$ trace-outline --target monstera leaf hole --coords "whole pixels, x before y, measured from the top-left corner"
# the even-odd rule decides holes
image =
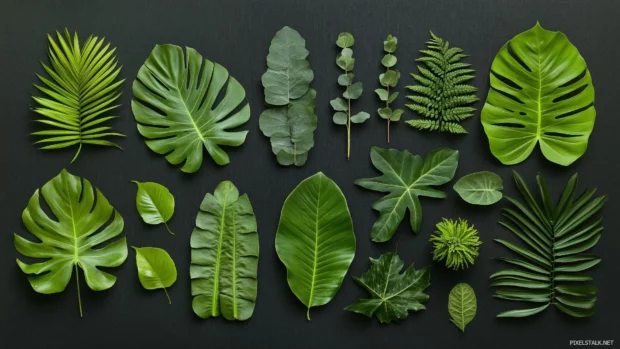
[[[172,165],[184,164],[181,170],[190,173],[196,172],[202,164],[204,147],[218,165],[227,165],[230,161],[229,156],[220,146],[235,147],[242,145],[249,131],[231,131],[247,122],[250,117],[250,108],[246,98],[245,91],[239,82],[231,76],[223,66],[205,59],[194,49],[187,47],[184,51],[181,47],[173,45],[157,45],[140,70],[133,86],[132,110],[138,126],[138,130],[146,139],[147,146],[156,153],[163,155]]]

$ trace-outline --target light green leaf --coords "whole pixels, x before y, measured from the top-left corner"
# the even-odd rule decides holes
[[[213,194],[207,193],[202,202],[196,220],[196,225],[190,237],[191,255],[190,273],[193,311],[201,318],[217,317],[221,314],[226,320],[247,320],[253,315],[257,294],[257,271],[259,252],[259,244],[256,221],[249,199],[246,194],[240,196],[236,187],[229,181],[222,181]]]
[[[455,324],[461,331],[465,332],[465,326],[473,320],[477,311],[477,301],[475,293],[472,287],[465,283],[460,283],[453,287],[449,295],[448,310],[451,317],[451,322]]]
[[[204,58],[195,50],[188,47],[184,53],[181,47],[173,45],[156,45],[147,60],[141,67],[133,84],[133,92],[132,109],[140,134],[145,137],[147,146],[154,152],[165,156],[166,160],[173,165],[184,163],[181,171],[191,173],[196,172],[203,162],[203,147],[218,165],[224,165],[230,162],[229,156],[220,146],[239,146],[244,142],[248,131],[228,131],[247,122],[250,117],[250,106],[245,100],[245,91],[239,82],[230,76],[225,68]],[[214,103],[221,98],[217,105]]]
[[[429,267],[416,271],[412,263],[401,275],[404,263],[394,251],[381,255],[379,259],[370,259],[371,265],[370,269],[359,277],[353,277],[356,282],[371,294],[372,299],[361,299],[344,309],[369,316],[376,315],[381,323],[389,323],[393,321],[406,318],[409,311],[419,311],[425,309],[424,304],[430,297],[422,292],[430,286],[430,274]]]
[[[142,248],[131,246],[136,252],[136,263],[140,282],[146,290],[163,289],[167,297],[170,305],[171,301],[169,295],[166,289],[173,285],[177,278],[177,271],[174,262],[168,253],[163,249],[151,247],[142,247]]]
[[[354,74],[350,73],[346,73],[348,74],[341,74],[338,79],[338,84],[341,86],[348,86],[352,84],[354,78]]]
[[[347,32],[344,32],[339,34],[338,38],[336,43],[338,47],[342,48],[346,48],[350,47],[354,45],[354,38],[352,34]]]
[[[354,68],[355,59],[349,56],[339,55],[336,60],[337,65],[342,69],[348,72],[348,71],[352,71]]]
[[[347,125],[348,121],[348,116],[346,113],[342,112],[336,112],[333,116],[333,121],[335,124],[342,125]]]
[[[387,119],[391,118],[392,113],[392,109],[388,107],[383,107],[385,108],[380,108],[378,109],[378,113],[382,119]]]
[[[390,94],[388,99],[387,97],[387,103],[391,103],[398,97],[399,93],[400,92],[395,92],[391,94]],[[386,90],[386,94],[387,96],[387,92]]]
[[[136,207],[140,215],[145,223],[153,225],[164,223],[169,233],[175,235],[169,228],[167,224],[174,212],[175,205],[175,201],[173,196],[166,187],[160,184],[152,182],[145,182],[131,181],[138,185],[138,189],[136,197]]]
[[[348,110],[348,106],[347,101],[343,100],[343,99],[338,97],[330,101],[330,103],[334,111],[346,111]]]
[[[388,91],[384,89],[376,89],[375,91],[376,93],[379,97],[381,101],[387,101],[388,99]]]
[[[478,205],[491,205],[501,200],[502,196],[503,185],[501,177],[492,172],[484,171],[480,172],[472,173],[462,177],[453,187],[456,192],[460,195],[463,200],[471,204]]]
[[[395,109],[397,110],[393,110],[390,116],[390,120],[393,121],[399,121],[402,114],[403,114],[403,110],[399,109]]]
[[[492,153],[504,164],[511,165],[525,161],[538,143],[546,159],[561,165],[568,166],[584,154],[595,122],[594,89],[591,76],[584,59],[563,33],[545,30],[538,23],[533,28],[516,36],[501,48],[494,60],[491,69],[489,94],[481,114],[481,120],[488,138]]]
[[[361,82],[357,82],[348,87],[348,89],[343,93],[343,97],[346,99],[357,99],[361,96],[363,91],[363,87]]]
[[[387,39],[384,42],[384,51],[389,52],[387,53],[392,53],[396,51],[398,42],[397,38],[391,35],[388,35]]]
[[[79,288],[79,267],[83,270],[86,283],[92,290],[99,291],[111,288],[116,281],[116,277],[98,268],[103,267],[109,268],[120,266],[127,258],[127,246],[125,237],[109,242],[122,233],[124,223],[122,217],[109,203],[100,191],[93,187],[89,181],[71,174],[63,169],[60,174],[35,191],[22,215],[23,222],[27,230],[37,239],[33,242],[14,233],[14,244],[18,252],[27,257],[39,259],[39,262],[30,264],[17,259],[17,264],[24,273],[32,276],[28,278],[33,289],[38,293],[49,294],[62,292],[68,284],[74,269],[78,288],[78,300],[80,313],[82,317],[82,309]],[[40,195],[46,203],[52,217],[41,208]]]
[[[397,62],[397,57],[391,54],[387,54],[382,58],[381,62],[384,67],[389,68],[393,67]]]
[[[371,160],[376,169],[383,173],[383,176],[355,180],[355,184],[367,189],[381,192],[390,193],[373,204],[373,209],[377,210],[380,214],[379,218],[372,227],[371,235],[374,242],[384,242],[389,240],[404,217],[408,208],[410,213],[410,224],[413,231],[419,232],[422,220],[422,211],[419,196],[446,198],[445,192],[432,187],[445,184],[453,178],[458,164],[459,152],[455,150],[444,148],[437,149],[429,153],[424,161],[419,155],[413,155],[407,150],[402,151],[372,147],[371,152]]]
[[[355,252],[355,238],[351,217],[345,197],[336,183],[320,172],[301,182],[288,197],[283,205],[275,241],[276,251],[280,259],[286,267],[288,284],[294,294],[307,308],[307,317],[310,321],[310,308],[328,303],[336,294],[353,259]]]
[[[353,54],[353,53],[352,49],[348,48],[344,48],[341,52],[340,54],[342,57],[351,58],[352,58]]]
[[[351,122],[357,124],[365,122],[370,116],[368,113],[364,112],[360,112],[352,116],[351,117]]]
[[[398,71],[394,70],[389,70],[384,73],[380,75],[380,82],[382,86],[387,87],[395,87],[398,82],[400,78],[400,74]]]

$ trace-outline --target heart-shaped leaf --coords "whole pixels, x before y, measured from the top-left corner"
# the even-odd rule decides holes
[[[163,249],[151,247],[144,247],[140,248],[132,246],[136,253],[136,263],[140,282],[146,290],[163,289],[167,297],[170,305],[171,301],[169,295],[166,289],[174,284],[177,278],[177,270],[174,262],[168,253]]]
[[[170,234],[175,235],[169,228],[167,224],[174,212],[175,205],[175,201],[173,196],[165,186],[154,182],[143,182],[133,181],[138,187],[136,198],[136,207],[144,222],[148,224],[155,225],[163,223]]]

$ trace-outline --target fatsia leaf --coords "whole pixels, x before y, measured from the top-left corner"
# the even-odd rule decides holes
[[[132,109],[140,134],[147,139],[146,144],[154,152],[165,156],[166,160],[173,165],[183,164],[181,171],[191,173],[196,172],[203,162],[203,147],[218,165],[227,165],[230,161],[229,157],[220,146],[240,146],[245,140],[248,131],[229,131],[248,122],[250,115],[250,106],[245,102],[245,91],[239,82],[228,74],[225,68],[202,57],[195,49],[187,47],[185,53],[181,47],[174,45],[156,45],[144,64],[140,69],[132,87],[133,91]]]
[[[367,290],[371,295],[372,299],[361,299],[345,308],[345,310],[363,314],[369,317],[376,316],[382,324],[406,318],[409,311],[419,311],[425,309],[424,303],[430,298],[423,291],[430,286],[430,272],[429,267],[416,271],[412,264],[401,273],[404,263],[394,251],[381,255],[379,259],[370,259],[371,264],[370,269],[359,277],[353,277],[356,282]]]
[[[453,188],[460,196],[465,201],[471,204],[478,205],[491,205],[501,200],[503,187],[502,179],[496,173],[485,171],[467,174],[457,181]]]
[[[279,258],[286,267],[288,284],[294,294],[307,308],[307,317],[310,321],[310,308],[327,304],[335,296],[354,257],[356,245],[351,216],[344,196],[337,184],[320,172],[301,182],[287,198],[283,206],[276,234],[275,247]]]
[[[174,197],[166,187],[160,184],[153,182],[143,182],[133,181],[138,187],[136,198],[136,207],[143,221],[148,224],[155,225],[163,223],[170,234],[175,235],[168,227],[167,223],[171,218],[174,212],[175,204]]]
[[[79,267],[83,270],[86,283],[92,290],[99,291],[108,289],[114,285],[116,277],[98,268],[103,267],[116,267],[122,264],[127,256],[126,237],[111,241],[122,233],[124,223],[122,217],[109,203],[100,191],[93,187],[89,181],[71,174],[63,169],[60,174],[35,191],[22,215],[23,222],[28,231],[37,238],[39,242],[32,242],[14,233],[14,244],[18,252],[27,257],[41,259],[41,262],[30,264],[17,259],[17,263],[24,274],[33,275],[27,279],[36,292],[47,294],[62,292],[68,284],[74,268],[77,282],[80,317],[82,312],[79,284]],[[51,213],[43,209],[40,200],[41,195]]]
[[[492,286],[497,287],[495,296],[502,299],[543,304],[534,308],[520,309],[505,311],[496,316],[501,317],[524,317],[533,315],[543,311],[552,304],[566,314],[576,317],[585,317],[594,315],[597,288],[587,283],[593,279],[581,273],[600,263],[601,259],[591,254],[585,254],[600,240],[602,230],[601,219],[591,219],[601,209],[606,201],[605,196],[592,199],[595,190],[589,190],[578,196],[576,194],[578,175],[573,176],[563,190],[557,205],[553,207],[552,200],[544,180],[541,176],[537,176],[537,181],[540,200],[535,198],[522,178],[515,171],[514,176],[517,187],[525,203],[506,197],[515,207],[510,209],[504,209],[504,215],[508,222],[499,222],[522,241],[521,245],[500,239],[494,240],[517,254],[519,258],[499,258],[503,261],[509,263],[512,269],[501,270],[491,275]]]
[[[190,237],[191,255],[190,273],[193,311],[201,318],[217,317],[221,314],[226,320],[247,320],[253,315],[257,294],[257,274],[259,247],[256,220],[247,194],[239,195],[238,189],[229,181],[222,181],[213,194],[207,193],[202,202],[196,220],[196,225]]]
[[[140,283],[146,290],[163,289],[167,297],[170,305],[171,301],[169,295],[166,289],[173,285],[177,278],[177,271],[174,262],[168,253],[163,249],[151,247],[144,247],[140,248],[131,246],[136,252],[136,262]]]
[[[383,173],[381,177],[357,179],[354,183],[369,190],[390,193],[373,204],[373,208],[381,213],[372,228],[371,233],[373,241],[384,242],[389,240],[404,217],[406,210],[409,209],[410,215],[410,224],[413,231],[418,233],[422,219],[422,208],[418,196],[424,196],[438,198],[446,198],[446,193],[432,187],[447,183],[453,178],[458,164],[459,152],[455,150],[444,148],[437,149],[429,153],[424,161],[420,155],[413,155],[407,150],[402,151],[372,147],[371,152],[371,160],[376,169]]]
[[[537,23],[533,28],[514,37],[500,49],[491,66],[490,87],[486,102],[481,113],[481,120],[490,143],[491,153],[504,164],[511,165],[525,161],[538,143],[546,159],[561,165],[568,166],[585,153],[595,120],[594,91],[592,79],[584,59],[576,48],[563,33],[545,30]]]
[[[477,311],[477,301],[475,293],[472,287],[465,283],[459,283],[453,287],[449,295],[448,306],[448,310],[451,317],[451,322],[457,326],[461,331],[465,332],[465,326],[473,320]]]
[[[120,147],[115,143],[108,140],[110,136],[125,136],[114,131],[106,122],[115,118],[107,113],[120,106],[114,104],[120,96],[120,87],[124,80],[117,80],[120,70],[116,56],[116,50],[103,40],[91,34],[81,47],[77,32],[72,36],[66,28],[63,34],[56,32],[57,40],[48,34],[50,66],[41,63],[49,78],[36,74],[42,85],[34,86],[47,97],[33,97],[39,106],[33,110],[44,117],[35,121],[46,125],[48,129],[31,133],[42,138],[35,143],[40,145],[42,149],[57,149],[78,145],[78,149],[71,162],[76,160],[84,144]]]
[[[283,27],[272,39],[267,58],[268,69],[262,76],[266,104],[268,108],[260,115],[259,124],[261,130],[266,137],[270,137],[272,151],[276,156],[278,163],[285,166],[291,165],[302,166],[307,160],[308,152],[314,145],[313,134],[317,124],[317,118],[314,112],[316,101],[316,91],[310,88],[310,84],[314,76],[309,64],[306,59],[309,53],[305,46],[305,41],[298,32],[289,27]]]

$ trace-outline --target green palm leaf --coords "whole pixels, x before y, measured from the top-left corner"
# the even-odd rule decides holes
[[[80,153],[83,144],[89,144],[120,147],[106,138],[113,136],[125,136],[116,132],[112,132],[110,126],[104,126],[106,122],[116,117],[107,113],[118,107],[114,102],[119,98],[121,93],[119,89],[124,80],[115,80],[120,72],[115,52],[105,40],[91,35],[81,47],[77,33],[72,36],[66,28],[63,34],[56,32],[58,41],[48,34],[50,67],[42,62],[43,69],[49,74],[49,79],[37,74],[42,85],[35,85],[46,97],[33,97],[39,106],[33,110],[45,118],[35,120],[50,127],[48,129],[31,133],[42,138],[36,142],[43,149],[57,149],[78,145],[78,149],[71,162],[75,161]]]
[[[244,142],[248,131],[228,131],[247,122],[250,116],[250,108],[248,103],[243,104],[245,97],[245,91],[239,82],[228,74],[225,68],[204,58],[195,50],[188,47],[184,55],[182,47],[174,45],[157,45],[141,68],[133,85],[132,109],[140,134],[145,137],[147,146],[156,153],[164,155],[167,161],[174,165],[186,162],[180,170],[190,173],[195,172],[201,167],[204,147],[219,166],[230,163],[229,157],[219,145],[238,146]]]
[[[498,287],[494,297],[514,301],[522,301],[538,304],[533,308],[512,310],[501,313],[497,317],[525,317],[541,312],[552,304],[566,314],[576,317],[586,317],[594,314],[596,287],[582,284],[593,279],[581,273],[600,263],[601,259],[587,253],[600,239],[602,230],[601,219],[592,220],[593,216],[601,209],[606,201],[606,195],[592,199],[595,190],[588,190],[576,198],[575,192],[578,180],[577,173],[572,177],[564,189],[557,204],[554,209],[545,181],[540,175],[536,177],[541,200],[535,199],[522,178],[515,172],[514,176],[518,188],[525,201],[525,205],[510,197],[506,197],[515,207],[504,211],[504,217],[508,220],[500,223],[520,239],[522,243],[518,244],[499,239],[494,240],[519,256],[518,259],[500,258],[512,268],[491,274],[492,286]]]

